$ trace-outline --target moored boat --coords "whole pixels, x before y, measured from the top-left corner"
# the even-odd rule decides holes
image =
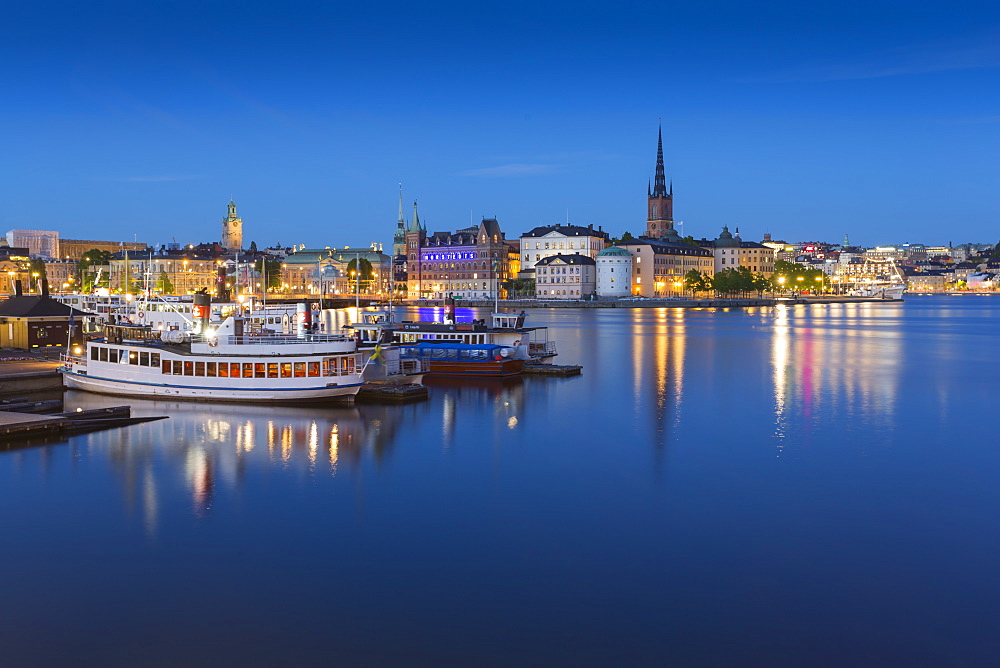
[[[465,376],[487,378],[497,378],[513,376],[521,373],[525,360],[515,358],[516,351],[514,348],[491,344],[467,344],[456,342],[425,342],[399,347],[400,360],[420,360],[427,363],[428,375]]]
[[[226,402],[295,403],[337,401],[352,402],[363,383],[363,360],[352,339],[342,336],[304,334],[297,336],[272,334],[256,335],[244,333],[242,318],[228,318],[217,330],[205,329],[197,335],[176,331],[160,332],[149,327],[129,325],[107,325],[104,339],[88,342],[81,355],[69,355],[62,370],[68,387],[103,394]]]

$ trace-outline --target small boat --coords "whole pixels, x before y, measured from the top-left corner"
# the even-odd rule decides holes
[[[525,360],[514,358],[517,352],[515,348],[492,344],[468,344],[456,342],[430,342],[426,341],[411,345],[401,346],[399,352],[401,360],[419,360],[427,362],[429,375],[456,376],[465,376],[487,378],[499,378],[515,376],[521,373]]]
[[[348,326],[354,333],[360,347],[372,346],[377,342],[407,344],[426,342],[450,342],[474,345],[497,345],[507,348],[521,349],[527,359],[548,363],[557,355],[556,343],[548,337],[548,327],[525,327],[525,313],[492,313],[490,324],[484,319],[456,323],[450,315],[446,315],[443,322],[409,321],[395,322],[391,314],[383,310],[374,310],[360,313],[361,321]]]

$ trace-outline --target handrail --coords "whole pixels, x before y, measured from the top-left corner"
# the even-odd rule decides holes
[[[294,335],[270,335],[245,334],[241,335],[231,335],[215,336],[191,335],[191,343],[198,343],[234,345],[286,345],[320,343],[345,343],[353,341],[352,337],[337,335],[324,335],[310,334],[303,337],[298,337]]]

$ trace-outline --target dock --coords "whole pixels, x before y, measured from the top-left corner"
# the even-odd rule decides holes
[[[427,400],[428,396],[428,387],[421,384],[404,384],[402,385],[365,385],[356,396],[356,402],[363,403],[400,404]]]
[[[522,373],[528,375],[538,375],[554,377],[567,377],[580,375],[582,371],[582,365],[557,365],[529,362],[524,364],[522,369]]]
[[[71,435],[164,419],[167,416],[141,417],[131,417],[131,410],[129,406],[118,406],[84,411],[66,412],[49,415],[42,415],[4,411],[0,411],[0,444],[19,439],[32,438],[56,435]]]

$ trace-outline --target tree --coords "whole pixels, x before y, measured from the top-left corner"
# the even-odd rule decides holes
[[[162,271],[156,283],[155,288],[159,293],[168,295],[173,293],[174,287],[165,271]]]
[[[42,281],[47,279],[46,269],[44,260],[40,258],[34,258],[29,261],[29,273],[32,279],[34,288],[37,292],[41,293],[41,285]]]
[[[97,287],[102,287],[95,284],[97,277],[93,269],[94,266],[108,265],[110,262],[111,252],[98,249],[92,249],[83,253],[76,266],[77,278],[77,282],[82,292],[91,292]],[[108,276],[102,274],[100,283],[106,288],[108,285]]]
[[[267,290],[276,290],[280,288],[282,279],[281,274],[281,264],[280,260],[262,257],[254,263],[254,270],[265,279],[266,283],[263,287]]]
[[[707,291],[710,287],[711,282],[709,278],[696,269],[691,269],[685,274],[684,281],[686,289],[694,293]]]
[[[360,292],[366,289],[370,289],[372,279],[374,275],[374,271],[370,261],[364,258],[355,258],[349,262],[347,268],[348,274],[351,278],[351,288]],[[357,274],[360,266],[360,276]]]
[[[533,297],[535,293],[535,281],[532,279],[524,279],[517,278],[504,281],[503,286],[507,292],[508,298],[525,297]]]
[[[692,235],[688,235],[679,240],[683,243],[695,247],[699,247],[699,245],[694,239]]]

